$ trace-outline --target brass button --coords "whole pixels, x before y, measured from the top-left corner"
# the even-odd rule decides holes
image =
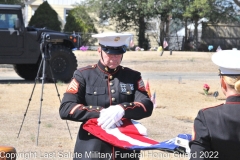
[[[125,108],[127,105],[124,105]]]
[[[109,83],[111,87],[113,84],[112,82]]]
[[[95,95],[98,93],[95,91],[94,94]]]
[[[92,68],[94,68],[94,65],[92,65]]]
[[[112,101],[115,101],[115,98],[112,98]]]
[[[132,105],[132,103],[129,104]]]
[[[88,135],[91,135],[89,132]]]
[[[108,69],[109,68],[105,67],[105,71],[108,71]]]
[[[111,93],[115,93],[115,90],[113,89],[112,88]]]
[[[110,76],[108,77],[111,79],[114,77]]]
[[[90,110],[92,107],[93,106],[89,106]]]
[[[128,92],[127,90],[127,94],[130,94],[129,90]]]
[[[99,107],[95,108],[98,110],[99,110]]]

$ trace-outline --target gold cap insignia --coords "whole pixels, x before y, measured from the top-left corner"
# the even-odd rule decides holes
[[[120,39],[120,37],[115,37],[114,41],[119,41]]]

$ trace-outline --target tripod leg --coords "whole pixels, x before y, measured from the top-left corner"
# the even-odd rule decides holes
[[[20,133],[25,119],[29,106],[32,98],[32,96],[34,92],[37,80],[39,79],[39,75],[42,65],[43,60],[42,59],[38,69],[37,76],[36,75],[34,86],[31,93],[27,107],[25,112],[24,115],[21,125],[19,131],[17,138],[19,138]]]
[[[38,124],[37,137],[36,144],[38,147],[38,140],[40,128],[41,118],[42,105],[43,97],[43,93],[44,85],[45,75],[46,65],[46,61],[44,57],[43,59],[43,63],[42,78],[42,87],[41,94],[40,103],[39,118]]]
[[[50,70],[50,71],[52,78],[53,82],[54,82],[57,93],[57,95],[59,99],[60,103],[61,103],[60,95],[56,84],[56,81],[53,74],[51,65],[49,64],[48,63]],[[69,126],[67,121],[66,119],[66,123],[70,136],[71,140],[72,138]]]

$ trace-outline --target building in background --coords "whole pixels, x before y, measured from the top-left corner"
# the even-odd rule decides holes
[[[52,8],[57,12],[59,20],[62,22],[62,29],[63,29],[66,22],[66,17],[67,17],[70,10],[74,8],[74,5],[80,3],[85,0],[47,0],[47,1]],[[24,22],[25,26],[28,26],[30,20],[39,6],[46,0],[25,0],[25,7],[23,8],[23,12]],[[147,28],[146,35],[149,39],[152,47],[158,47],[158,45],[157,41],[159,41],[159,23],[157,19],[152,19],[150,20],[149,21],[149,27]],[[101,23],[97,22],[95,22],[95,26],[99,33],[104,32],[115,32],[116,27],[116,23],[115,22],[110,20],[106,20]],[[126,31],[126,33],[131,33],[136,36],[133,37],[135,44],[136,47],[138,42],[137,37],[134,30],[128,30],[130,31]],[[94,16],[98,21],[102,21],[98,17]]]
[[[66,22],[66,18],[68,15],[69,11],[73,8],[74,8],[74,4],[80,3],[83,0],[47,0],[50,6],[56,11],[59,17],[59,19],[62,23],[62,27],[64,26]],[[31,18],[32,17],[39,6],[40,5],[46,0],[27,0],[25,1],[24,16],[25,26],[28,26],[28,24]]]

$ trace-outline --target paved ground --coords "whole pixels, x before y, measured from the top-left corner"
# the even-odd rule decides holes
[[[216,72],[217,69],[215,67],[212,63],[210,59],[211,53],[193,52],[174,52],[174,54],[170,56],[167,51],[163,56],[159,56],[159,52],[132,52],[125,54],[122,63],[123,66],[132,68],[132,69],[140,71],[142,74],[143,79],[156,79],[154,80],[163,79],[171,79],[169,80],[175,79],[179,80],[190,79],[200,79],[204,80],[211,79],[218,79]],[[91,64],[95,64],[99,59],[99,55],[95,52],[88,52],[74,51],[78,62],[78,66],[81,67]],[[0,64],[0,81],[24,80],[16,74],[13,69],[12,65]]]
[[[171,73],[165,72],[167,73],[153,72],[142,72],[142,77],[148,77],[148,78],[157,80],[158,79],[177,79],[181,81],[181,80],[186,79],[218,79],[219,77],[213,73]],[[24,79],[18,76],[13,70],[8,70],[10,71],[0,71],[0,81],[4,80],[5,81],[10,80],[8,81],[15,80],[20,80],[24,81]]]

